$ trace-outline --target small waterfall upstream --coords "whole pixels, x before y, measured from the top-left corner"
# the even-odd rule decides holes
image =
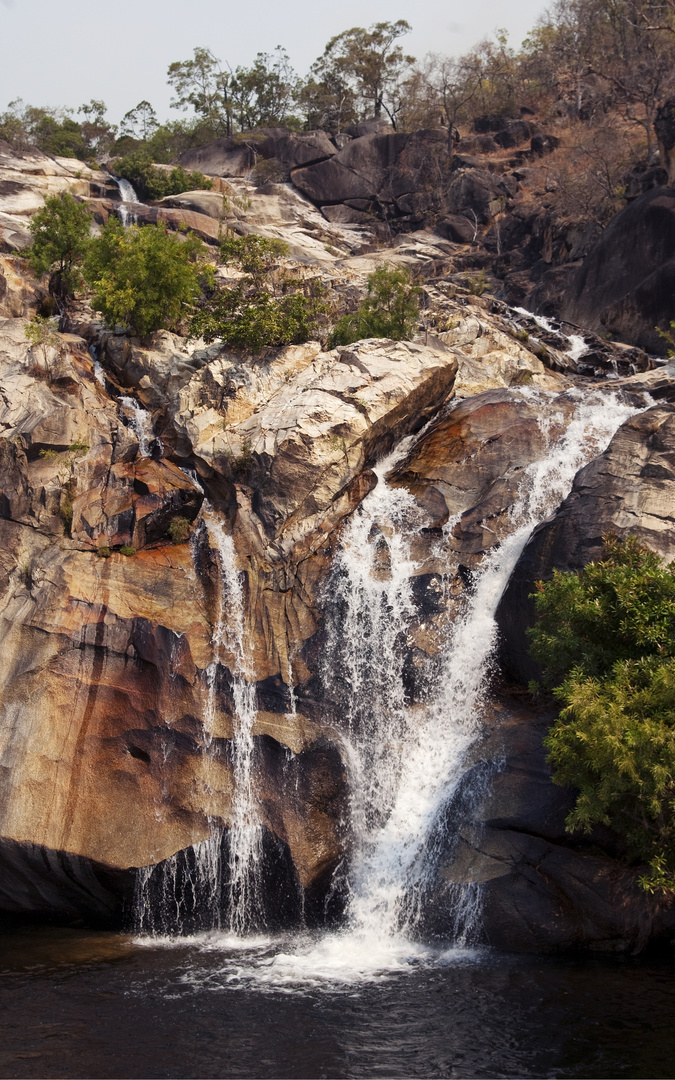
[[[343,751],[349,782],[352,847],[348,865],[341,870],[348,897],[343,928],[308,939],[304,935],[269,942],[265,957],[255,954],[255,939],[245,937],[255,929],[261,894],[262,831],[257,812],[254,785],[255,752],[252,730],[256,706],[254,688],[247,682],[243,592],[231,538],[210,508],[204,515],[212,547],[218,552],[223,596],[214,635],[214,661],[209,673],[205,726],[215,713],[218,664],[225,655],[232,671],[234,708],[232,751],[235,791],[227,866],[228,936],[224,941],[216,934],[204,941],[204,948],[232,948],[232,934],[240,940],[237,977],[274,985],[373,978],[437,955],[422,944],[422,915],[436,877],[437,859],[447,841],[448,808],[468,777],[469,752],[481,733],[481,707],[488,687],[496,642],[496,609],[516,563],[535,526],[552,514],[568,493],[578,470],[603,451],[620,424],[639,410],[610,393],[570,391],[577,396],[576,412],[558,441],[550,442],[542,459],[522,469],[507,537],[488,551],[473,577],[461,610],[446,631],[439,656],[429,665],[419,704],[411,704],[405,666],[406,642],[417,612],[414,581],[422,566],[419,541],[426,524],[424,514],[406,489],[388,484],[387,477],[415,441],[409,437],[375,468],[378,482],[346,524],[325,594],[327,641],[322,677],[329,698],[340,703],[343,720]],[[480,916],[480,886],[454,887],[455,951],[472,944]],[[540,427],[546,437],[556,395],[524,388],[513,392],[542,400]],[[223,869],[214,865],[213,848],[203,854],[199,879]],[[447,580],[456,570],[454,557],[447,556]],[[240,950],[253,949],[246,963]],[[213,825],[219,846],[221,829]],[[442,555],[443,539],[434,555]],[[485,784],[484,772],[475,783]]]
[[[133,209],[129,208],[135,204],[139,205],[140,201],[131,183],[124,178],[118,177],[113,177],[119,191],[122,202],[118,210],[119,216],[123,226],[127,227],[128,225],[135,224],[137,220],[137,216]]]

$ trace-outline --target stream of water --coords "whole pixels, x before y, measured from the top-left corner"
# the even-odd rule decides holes
[[[574,415],[558,441],[550,442],[542,458],[521,471],[517,496],[509,512],[509,535],[486,554],[467,593],[462,613],[450,625],[421,703],[409,705],[404,668],[405,640],[417,611],[412,583],[420,567],[414,549],[426,521],[416,502],[404,488],[392,486],[386,479],[413,441],[408,439],[376,467],[377,483],[346,525],[325,595],[328,634],[323,677],[328,694],[339,700],[343,715],[343,754],[348,774],[352,843],[349,864],[342,868],[348,895],[344,924],[339,930],[320,934],[256,938],[260,908],[261,827],[256,809],[253,725],[256,709],[255,694],[247,676],[244,597],[231,537],[211,508],[206,515],[210,547],[217,553],[221,584],[221,603],[214,635],[214,653],[205,718],[208,729],[215,709],[218,666],[227,658],[232,672],[234,793],[228,859],[229,917],[224,928],[217,917],[194,945],[207,951],[238,950],[237,979],[244,983],[282,986],[370,981],[383,975],[469,955],[480,914],[480,888],[457,889],[454,936],[442,952],[423,943],[420,925],[443,837],[444,812],[465,777],[467,754],[481,731],[481,705],[490,675],[496,636],[495,611],[515,564],[535,526],[553,512],[570,489],[576,471],[605,448],[614,432],[636,409],[614,395],[598,392],[579,396]],[[223,871],[209,846],[200,845],[196,855],[200,880]],[[541,431],[548,433],[555,395],[522,388],[517,394],[541,398]],[[214,825],[215,847],[220,843],[220,831]],[[449,559],[448,575],[456,569]]]

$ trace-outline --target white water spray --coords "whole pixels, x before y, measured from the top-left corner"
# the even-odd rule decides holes
[[[137,220],[137,216],[133,209],[129,208],[135,204],[139,205],[140,201],[131,183],[124,178],[118,177],[114,177],[115,183],[117,184],[122,202],[119,208],[119,216],[123,226],[135,224]]]
[[[224,650],[232,656],[233,736],[231,744],[234,788],[231,815],[228,877],[229,885],[229,926],[232,933],[242,935],[251,931],[260,908],[260,874],[262,854],[262,830],[254,787],[254,751],[253,726],[256,714],[255,684],[248,681],[244,620],[244,595],[241,577],[236,565],[236,556],[232,536],[226,532],[222,520],[208,507],[205,518],[210,538],[218,555],[221,579],[219,608],[213,643],[213,660],[208,672],[208,712],[215,715],[217,670]],[[211,716],[207,714],[205,727],[210,725]]]
[[[150,448],[155,436],[151,416],[139,403],[134,397],[125,396],[120,398],[120,404],[130,415],[130,421],[132,429],[138,440],[139,448],[138,452],[141,457],[150,457]]]

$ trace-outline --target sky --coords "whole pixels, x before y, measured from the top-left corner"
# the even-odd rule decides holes
[[[544,0],[470,0],[342,0],[338,3],[322,3],[318,0],[169,0],[117,0],[113,3],[93,3],[89,0],[0,0],[0,40],[3,46],[0,68],[0,112],[17,96],[35,106],[77,106],[93,98],[103,100],[108,107],[108,119],[115,123],[141,100],[150,100],[161,120],[182,115],[169,107],[171,92],[166,83],[166,69],[171,61],[189,59],[195,46],[205,46],[233,67],[250,64],[258,50],[270,52],[279,44],[285,47],[298,74],[304,76],[331,36],[353,26],[368,26],[377,21],[407,19],[414,31],[402,41],[406,50],[419,58],[431,51],[458,56],[498,27],[507,28],[512,46],[517,46],[549,4]]]

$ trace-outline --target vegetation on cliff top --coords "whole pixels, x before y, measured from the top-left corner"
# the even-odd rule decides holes
[[[607,536],[602,559],[576,572],[555,572],[550,582],[538,582],[534,598],[539,621],[530,632],[532,654],[542,665],[545,683],[564,707],[545,741],[555,784],[577,788],[576,803],[566,822],[569,831],[591,832],[595,825],[609,826],[622,836],[632,857],[649,866],[639,881],[644,889],[675,889],[675,569],[630,537],[623,542]]]

